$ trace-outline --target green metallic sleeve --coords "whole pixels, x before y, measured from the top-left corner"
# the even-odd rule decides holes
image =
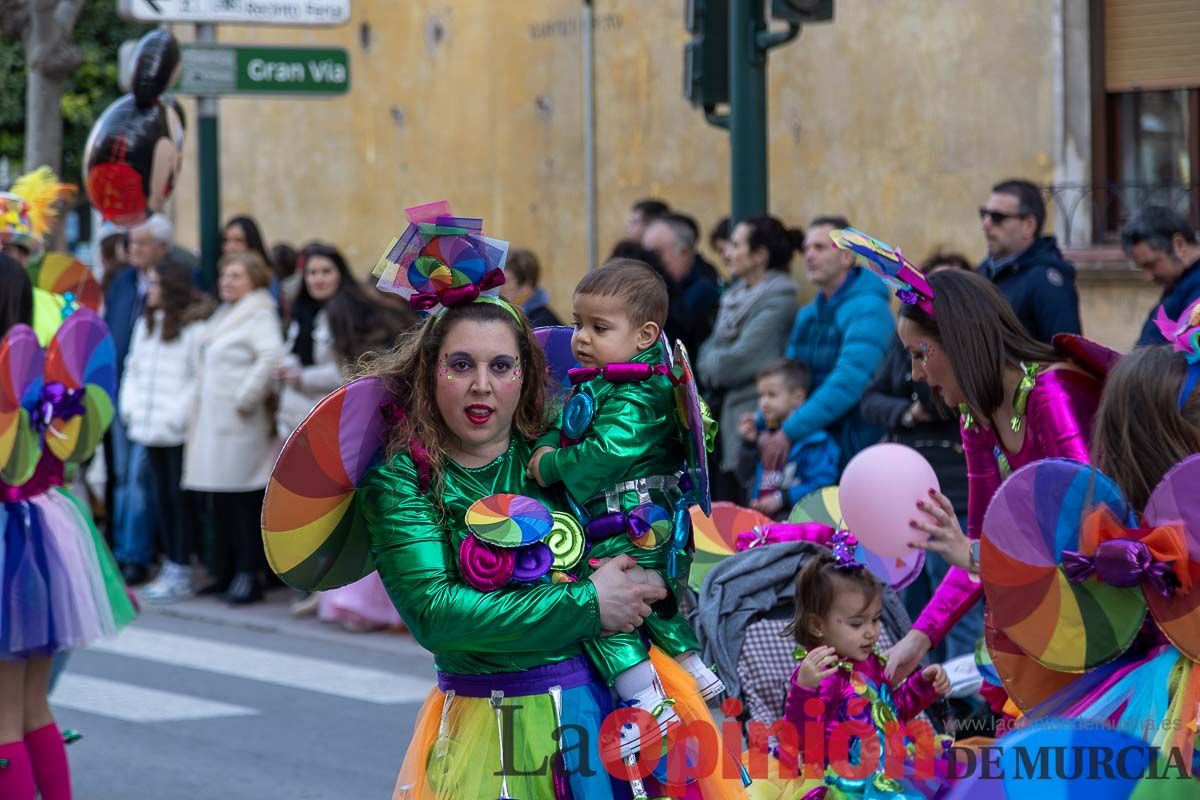
[[[388,594],[417,641],[430,652],[475,652],[492,649],[520,652],[551,651],[601,635],[597,593],[590,581],[485,592],[478,591],[465,582],[459,573],[448,530],[440,523],[435,505],[420,489],[413,461],[402,455],[370,471],[358,488],[376,565]]]
[[[635,462],[663,447],[664,441],[674,434],[673,407],[669,393],[665,395],[646,382],[619,385],[599,406],[591,429],[580,443],[546,454],[541,461],[541,475],[548,483],[561,480],[571,495],[581,501],[592,497],[618,481]]]

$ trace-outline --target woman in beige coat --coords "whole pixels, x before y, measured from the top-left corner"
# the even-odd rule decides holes
[[[219,292],[222,305],[200,330],[197,346],[197,376],[196,403],[185,446],[183,484],[186,489],[207,493],[211,497],[215,536],[209,562],[215,566],[214,583],[201,592],[223,592],[226,600],[234,604],[252,603],[263,598],[259,573],[263,562],[259,520],[264,492],[277,451],[273,416],[267,402],[273,390],[272,374],[283,347],[277,304],[267,290],[272,274],[257,253],[246,252],[226,256],[220,263]],[[227,568],[231,551],[234,575]]]

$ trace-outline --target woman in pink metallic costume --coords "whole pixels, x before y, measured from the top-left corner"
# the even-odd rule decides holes
[[[1101,379],[1056,349],[1029,337],[1001,294],[984,278],[967,272],[945,271],[932,275],[918,287],[900,291],[903,304],[896,331],[912,358],[914,380],[923,381],[950,407],[959,409],[969,480],[968,535],[973,541],[972,556],[977,562],[982,520],[992,496],[1011,472],[1034,461],[1058,456],[1088,463],[1091,425],[1100,397]],[[888,678],[894,680],[905,678],[922,658],[983,595],[982,585],[965,569],[953,567],[909,632],[889,653]],[[959,527],[953,510],[947,498],[937,495],[917,506],[924,513],[914,514],[913,527],[930,535],[931,540]],[[1007,700],[999,686],[984,686],[984,695],[998,712]]]

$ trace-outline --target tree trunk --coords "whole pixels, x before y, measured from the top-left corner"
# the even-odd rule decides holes
[[[61,174],[63,131],[63,122],[60,105],[64,91],[65,79],[50,77],[35,69],[30,69],[27,73],[26,131],[25,142],[25,171],[44,165],[50,166],[56,174]]]
[[[61,103],[66,79],[83,63],[83,51],[73,42],[73,32],[84,0],[27,0],[28,21],[22,35],[26,58],[27,84],[25,158],[26,171],[45,165],[51,166],[57,174],[61,170],[63,130]]]

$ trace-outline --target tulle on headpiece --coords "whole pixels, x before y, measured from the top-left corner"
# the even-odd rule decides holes
[[[934,317],[933,299],[934,293],[923,274],[899,250],[854,228],[832,230],[830,236],[836,248],[852,252],[864,259],[867,266],[895,290],[898,298],[904,303],[917,306],[930,315]]]
[[[59,201],[69,199],[76,190],[75,186],[60,182],[50,167],[44,166],[19,177],[8,193],[0,192],[0,243],[9,243],[22,247],[32,253],[42,250],[42,241],[57,215],[56,205]]]
[[[1171,320],[1167,315],[1165,307],[1160,306],[1155,322],[1159,330],[1177,352],[1183,352],[1189,364],[1188,376],[1178,398],[1178,405],[1181,411],[1186,404],[1188,398],[1200,380],[1200,299],[1198,299],[1176,320]]]
[[[855,551],[858,545],[856,537],[847,530],[839,530],[831,537],[830,547],[836,562],[836,569],[847,571],[861,571],[865,566],[855,558]]]
[[[409,224],[403,234],[391,243],[375,268],[379,289],[397,294],[407,299],[411,308],[423,313],[436,313],[439,309],[474,302],[481,298],[497,298],[499,287],[505,282],[504,267],[509,247],[509,243],[483,236],[483,219],[453,216],[448,201],[439,201],[407,209],[406,214]]]

